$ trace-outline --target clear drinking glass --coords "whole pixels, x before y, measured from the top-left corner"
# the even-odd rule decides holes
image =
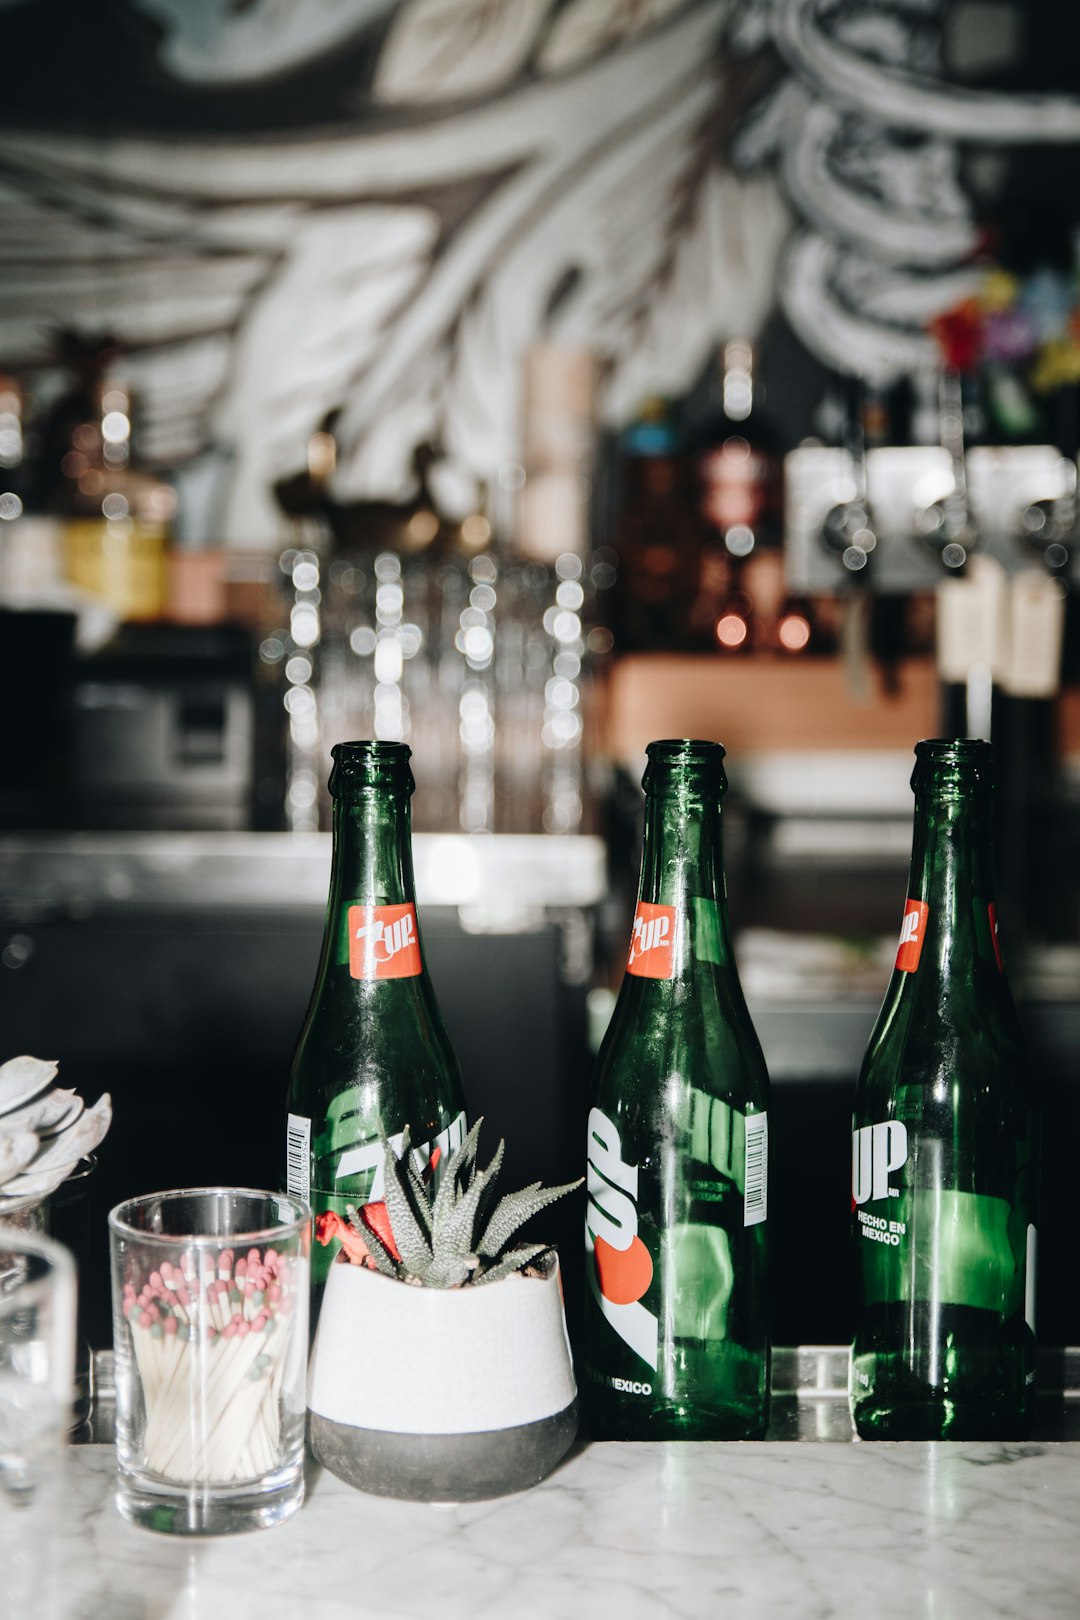
[[[132,1523],[177,1534],[216,1534],[270,1526],[290,1516],[302,1502],[311,1213],[303,1201],[274,1192],[219,1187],[159,1192],[121,1203],[109,1215],[112,1266],[119,1510]]]
[[[73,1258],[65,1248],[41,1234],[0,1224],[0,1563],[5,1597],[14,1613],[31,1604],[40,1607],[47,1569],[50,1514],[58,1510],[60,1464],[70,1422],[75,1362],[76,1277]]]

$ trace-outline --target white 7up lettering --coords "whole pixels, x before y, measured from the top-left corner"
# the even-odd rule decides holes
[[[622,1340],[654,1370],[658,1360],[658,1319],[639,1299],[653,1268],[638,1232],[637,1205],[638,1169],[623,1160],[620,1136],[612,1121],[596,1106],[589,1114],[587,1138],[588,1161],[586,1231],[587,1269],[589,1289],[601,1312]],[[618,1293],[619,1299],[607,1297],[610,1292]]]
[[[647,920],[638,915],[633,924],[630,957],[634,960],[667,941],[670,930],[670,919],[666,916],[658,916]]]
[[[359,942],[369,938],[378,954],[381,946],[381,960],[388,960],[414,941],[415,929],[412,914],[407,914],[388,924],[377,919],[367,924],[359,926],[355,931],[355,937]]]
[[[856,1128],[852,1133],[852,1196],[856,1205],[896,1195],[896,1189],[889,1186],[889,1175],[906,1163],[908,1155],[908,1139],[906,1126],[898,1119]]]
[[[385,1163],[383,1145],[376,1139],[348,1149],[341,1154],[334,1179],[338,1180],[372,1170],[376,1173],[367,1200],[374,1202],[382,1200],[385,1190]],[[463,1142],[465,1131],[465,1116],[461,1113],[431,1142],[413,1146],[413,1160],[418,1170],[428,1163],[434,1146],[440,1147],[444,1160]],[[387,1137],[396,1154],[400,1154],[403,1143],[403,1133],[399,1132]]]

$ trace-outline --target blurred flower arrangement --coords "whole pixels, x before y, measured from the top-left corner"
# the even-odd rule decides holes
[[[929,328],[937,344],[942,365],[966,378],[977,378],[982,383],[988,408],[999,429],[1009,437],[1026,437],[1041,425],[1037,399],[1080,384],[1080,287],[1070,274],[1045,265],[1020,276],[997,266],[987,267],[978,293],[934,318]]]

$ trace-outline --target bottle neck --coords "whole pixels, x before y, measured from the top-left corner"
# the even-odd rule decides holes
[[[411,814],[408,788],[404,785],[355,790],[334,798],[332,836],[331,905],[351,902],[378,906],[416,903],[411,844]]]
[[[692,897],[724,902],[723,859],[720,797],[715,787],[687,774],[667,776],[651,787],[647,797],[639,901],[684,909]]]
[[[967,979],[978,961],[1001,968],[996,932],[996,893],[994,873],[992,800],[989,786],[976,785],[966,790],[933,782],[917,789],[908,907],[900,955],[923,934],[916,960],[920,971],[935,966],[943,977]],[[927,909],[921,918],[912,912],[913,902]]]
[[[641,878],[627,967],[627,983],[644,979],[684,981],[699,970],[728,967],[733,961],[727,927],[723,872],[720,800],[722,773],[682,769],[651,769],[648,780]]]

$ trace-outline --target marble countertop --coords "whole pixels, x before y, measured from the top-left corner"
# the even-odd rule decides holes
[[[241,1536],[189,1541],[135,1529],[122,1520],[113,1505],[114,1453],[102,1444],[70,1447],[50,1525],[45,1585],[28,1608],[0,1610],[51,1620],[265,1620],[300,1615],[336,1620],[652,1620],[698,1617],[811,1620],[973,1620],[1001,1616],[1075,1620],[1080,1611],[1080,1458],[1072,1444],[839,1444],[768,1441],[738,1444],[597,1444],[577,1446],[554,1475],[530,1492],[489,1502],[439,1507],[398,1503],[360,1494],[313,1467],[304,1508],[282,1527]]]

